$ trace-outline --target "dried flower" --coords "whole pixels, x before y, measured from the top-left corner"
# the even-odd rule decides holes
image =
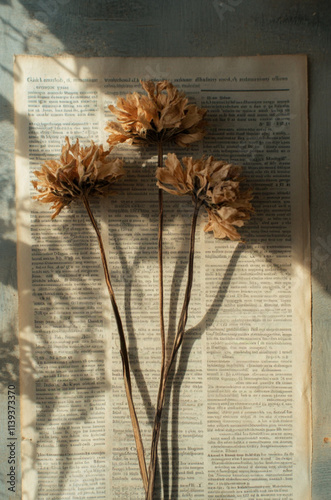
[[[204,117],[207,111],[189,103],[184,93],[180,92],[169,81],[159,81],[156,85],[151,81],[141,81],[141,85],[148,95],[143,95],[136,92],[129,94],[124,98],[119,98],[117,102],[117,108],[110,104],[109,109],[117,116],[118,122],[108,122],[105,130],[110,133],[108,140],[109,144],[113,145],[125,142],[131,144],[153,143],[173,141],[181,147],[185,147],[194,142],[201,140],[205,133],[205,124]]]
[[[216,161],[212,156],[195,160],[191,157],[182,158],[182,164],[175,154],[169,153],[165,162],[165,167],[156,169],[157,186],[172,194],[179,195],[191,195],[195,202],[201,202],[205,207],[210,217],[204,231],[213,231],[215,238],[223,238],[227,237],[234,241],[241,238],[234,226],[239,227],[243,226],[245,220],[248,220],[253,209],[251,204],[252,190],[241,191],[240,184],[242,182],[241,173],[242,168],[222,161]]]
[[[204,232],[213,231],[215,238],[222,239],[227,237],[232,240],[237,240],[241,238],[234,226],[241,227],[244,225],[244,220],[249,219],[249,213],[235,208],[230,206],[224,206],[217,210],[213,210],[207,209],[209,219],[204,229],[206,231]]]
[[[81,198],[84,196],[101,196],[109,194],[112,184],[124,176],[123,161],[119,159],[110,159],[109,156],[110,151],[104,151],[102,145],[98,146],[93,143],[88,147],[81,147],[78,138],[74,145],[71,145],[67,136],[65,139],[66,143],[62,148],[62,153],[59,160],[49,160],[44,162],[40,171],[33,171],[39,181],[32,181],[33,186],[40,193],[33,198],[45,203],[52,203],[51,209],[56,210],[52,215],[52,219],[56,217],[64,207],[69,205],[73,200]]]

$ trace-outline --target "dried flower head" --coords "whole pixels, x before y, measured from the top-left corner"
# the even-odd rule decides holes
[[[81,147],[78,138],[75,144],[71,145],[67,136],[65,139],[66,143],[62,148],[62,153],[59,160],[51,160],[45,161],[40,171],[33,171],[39,181],[32,181],[33,186],[40,193],[33,197],[43,203],[52,203],[50,208],[56,210],[52,215],[52,219],[56,217],[64,207],[69,205],[74,199],[80,199],[84,196],[102,196],[110,193],[112,184],[124,176],[123,161],[119,159],[110,159],[109,156],[110,151],[104,151],[102,145],[95,145],[92,141],[90,147]]]
[[[229,238],[233,240],[239,240],[240,236],[235,227],[240,227],[248,220],[253,209],[251,204],[252,190],[241,191],[240,185],[243,180],[241,176],[242,167],[215,160],[212,156],[195,160],[191,157],[184,157],[181,163],[175,154],[169,153],[165,162],[165,167],[156,169],[157,186],[172,194],[179,195],[191,195],[195,201],[204,205],[208,213],[209,219],[204,231],[213,231],[215,238]]]
[[[207,111],[189,103],[184,93],[180,92],[167,80],[156,83],[149,81],[141,81],[141,85],[148,95],[143,95],[135,92],[117,100],[117,107],[110,105],[109,108],[117,118],[119,122],[108,122],[106,130],[110,134],[107,142],[111,145],[125,142],[131,144],[153,143],[173,141],[181,147],[185,147],[194,142],[201,140],[205,133],[205,124],[204,117]]]

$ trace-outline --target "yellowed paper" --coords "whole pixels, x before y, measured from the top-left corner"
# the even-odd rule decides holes
[[[255,213],[242,234],[246,244],[217,240],[202,231],[206,221],[201,212],[197,237],[194,282],[186,335],[173,376],[162,428],[155,498],[204,499],[208,498],[310,500],[310,303],[307,141],[307,84],[305,56],[282,56],[235,58],[93,58],[17,56],[15,63],[16,147],[22,410],[23,499],[144,499],[123,384],[118,339],[103,278],[97,243],[83,206],[74,204],[51,222],[49,209],[31,200],[33,172],[46,159],[59,156],[65,137],[106,144],[105,124],[113,118],[107,107],[127,92],[140,91],[139,79],[169,79],[200,106],[208,109],[209,130],[204,140],[185,150],[169,146],[169,151],[196,157],[213,154],[215,158],[243,165],[247,183],[253,187]],[[114,197],[93,203],[93,211],[102,229],[114,286],[127,336],[132,370],[134,398],[141,426],[147,463],[160,369],[157,251],[157,192],[154,175],[158,153],[152,149],[120,147],[113,154],[127,159],[127,177]],[[187,267],[190,220],[193,210],[190,200],[165,194],[165,236],[164,240],[166,325],[171,340],[181,308]]]

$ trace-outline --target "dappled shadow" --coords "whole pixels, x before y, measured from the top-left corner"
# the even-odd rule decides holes
[[[171,493],[169,483],[165,482],[163,489],[164,499],[174,499],[179,498],[179,485],[178,481],[180,468],[179,465],[180,433],[179,435],[180,391],[188,366],[190,355],[195,342],[200,340],[206,329],[211,327],[217,315],[221,309],[223,301],[231,282],[231,277],[241,253],[244,248],[240,244],[235,250],[228,265],[227,269],[212,303],[208,308],[202,319],[194,326],[189,328],[185,333],[183,344],[185,346],[180,353],[176,368],[172,370],[168,385],[168,392],[165,405],[163,425],[161,434],[162,474],[163,478],[172,477]],[[171,422],[171,436],[168,436],[168,423]],[[171,463],[169,463],[169,457],[168,448],[171,444]],[[161,499],[161,492],[159,489],[159,496]]]
[[[127,327],[128,343],[128,351],[132,372],[135,379],[140,396],[143,400],[145,409],[148,419],[150,425],[152,425],[154,417],[154,404],[151,400],[148,388],[143,373],[141,369],[139,360],[138,341],[140,332],[136,330],[143,330],[144,326],[141,323],[141,316],[139,319],[132,314],[132,303],[133,287],[137,295],[143,297],[144,291],[141,285],[137,287],[135,280],[135,271],[141,262],[146,249],[144,243],[140,243],[138,248],[134,255],[132,264],[128,262],[124,246],[126,246],[114,229],[110,234],[115,243],[115,248],[121,263],[121,274],[125,289],[123,313]],[[134,326],[138,319],[139,325],[136,327]]]
[[[89,300],[85,307],[90,307],[98,296],[102,284],[99,255],[95,247],[95,239],[82,208],[75,203],[52,223],[46,210],[34,204],[32,212],[32,231],[35,242],[34,273],[45,276],[33,292],[35,313],[42,312],[42,329],[34,326],[41,351],[33,353],[31,362],[37,365],[39,373],[38,387],[49,384],[51,379],[60,381],[47,391],[48,397],[41,401],[38,416],[41,436],[48,443],[47,426],[68,394],[72,394],[73,400],[68,406],[68,417],[58,430],[60,437],[62,428],[71,439],[77,434],[76,421],[81,422],[81,430],[89,415],[88,407],[93,406],[93,393],[100,390],[104,380],[99,374],[95,380],[83,369],[78,378],[76,361],[82,362],[86,340],[85,324],[86,310],[65,312],[66,304],[70,311],[72,300],[79,301],[81,291]],[[132,370],[138,391],[134,393],[146,443],[149,439],[148,430],[153,420],[156,382],[158,378],[158,360],[150,357],[151,351],[145,350],[152,338],[157,351],[159,342],[157,314],[157,273],[153,264],[156,252],[157,218],[156,208],[157,198],[153,169],[143,168],[135,163],[129,166],[127,180],[118,186],[118,194],[101,205],[96,201],[92,207],[98,221],[103,220],[109,228],[109,260],[115,294],[119,296],[120,309],[125,322]],[[271,266],[286,276],[291,270],[277,260],[283,251],[278,248],[277,254],[265,253],[278,240],[283,241],[284,222],[279,221],[280,233],[274,224],[272,242],[265,229],[268,222],[268,189],[258,196],[260,208],[246,231],[246,239],[253,244],[238,248],[228,263],[222,257],[222,266],[228,268],[213,300],[207,305],[207,312],[201,320],[196,311],[190,316],[192,321],[198,321],[198,325],[188,328],[177,370],[169,384],[176,389],[168,398],[163,423],[161,452],[163,493],[175,499],[179,491],[178,476],[170,474],[169,456],[165,442],[167,426],[171,421],[172,464],[173,472],[179,468],[179,434],[180,390],[187,369],[189,356],[196,341],[204,331],[203,325],[210,327],[221,308],[225,294],[230,285],[236,262],[243,251],[262,257],[267,255]],[[186,271],[188,246],[189,223],[192,210],[191,200],[165,195],[165,251],[171,262],[166,269],[166,300],[170,307],[167,315],[169,342],[173,336],[176,323],[174,311],[181,309],[180,299]],[[44,331],[48,323],[54,323],[52,307],[57,305],[57,297],[62,300],[54,326],[70,331],[74,323],[77,335],[71,360],[66,359],[67,355],[56,353],[56,340],[54,346],[49,340],[57,334]],[[115,385],[114,404],[119,396],[120,410],[129,415],[120,395],[123,391],[120,369],[120,362],[115,340],[112,357]],[[206,238],[207,250],[215,255],[219,246],[227,248],[226,256],[232,246],[213,240],[212,235],[201,235]],[[71,458],[65,458],[68,469],[62,476],[58,492],[64,492],[70,476]],[[69,441],[58,443],[64,457],[75,445]],[[108,310],[95,309],[95,319],[100,315],[107,321]],[[115,419],[113,428],[121,432],[124,421]],[[77,389],[77,383],[84,378],[89,389]],[[158,477],[156,490],[161,499],[161,476]],[[95,283],[86,278],[86,270],[98,279]],[[98,334],[89,326],[88,338],[92,339]],[[43,357],[52,359],[45,372]],[[55,281],[57,286],[49,293],[48,286]],[[76,291],[68,285],[68,281],[79,287]],[[135,461],[135,454],[131,448],[130,461]],[[105,354],[99,354],[101,361],[105,363]],[[108,394],[110,385],[102,388]],[[37,269],[45,261],[43,271]],[[257,310],[261,310],[261,304],[256,303]],[[174,220],[177,226],[172,234]],[[140,411],[142,402],[145,413]],[[154,201],[148,193],[154,193]],[[113,330],[112,334],[116,339],[117,335]],[[198,243],[203,243],[200,235]],[[197,254],[201,251],[197,244]],[[172,485],[168,482],[172,476]]]
[[[115,267],[114,275],[115,293],[118,288],[123,292],[122,310],[126,323],[130,359],[139,397],[138,406],[141,402],[147,415],[142,415],[143,425],[151,424],[157,383],[157,368],[145,377],[146,359],[151,354],[145,349],[138,351],[141,340],[139,308],[150,314],[156,303],[157,288],[155,278],[145,288],[154,289],[154,296],[143,297],[146,280],[152,278],[149,264],[156,259],[156,243],[155,206],[142,205],[139,201],[133,205],[130,214],[120,213],[118,219],[122,221],[110,234],[110,245],[114,244],[120,265]],[[54,434],[52,443],[58,443],[63,457],[73,450],[78,421],[80,431],[93,415],[93,403],[99,390],[109,394],[110,385],[104,386],[101,374],[92,377],[84,360],[84,346],[91,345],[99,337],[96,329],[90,325],[88,333],[82,332],[78,323],[77,336],[70,360],[57,351],[51,341],[55,330],[47,333],[45,327],[51,319],[52,312],[46,299],[42,299],[42,303],[34,304],[35,310],[43,315],[44,329],[35,329],[40,351],[36,353],[28,341],[21,347],[31,353],[31,365],[41,393],[50,384],[44,401],[39,402],[38,417],[40,424],[41,441],[51,439],[44,432],[55,414],[58,406],[69,394],[66,421],[58,428],[59,436],[66,436],[66,440],[58,440]],[[111,50],[112,55],[127,55],[129,48],[139,51],[139,30],[127,30],[131,18],[152,21],[153,13],[147,11],[146,3],[137,1],[129,7],[117,1],[112,7],[113,34],[106,37],[105,33],[109,30],[109,12],[105,4],[98,6],[82,28],[83,15],[78,12],[74,2],[69,2],[46,12],[30,4],[25,7],[32,20],[39,18],[55,36],[59,36],[59,22],[68,15],[71,20],[71,30],[61,37],[66,51],[83,55],[103,55]],[[221,308],[224,296],[229,286],[233,270],[231,266],[220,284],[214,299],[208,307],[206,315],[199,322],[197,313],[191,314],[197,324],[189,328],[184,343],[186,348],[181,352],[177,370],[173,374],[170,386],[175,385],[177,391],[168,396],[162,432],[162,475],[165,494],[175,499],[178,492],[177,483],[179,430],[178,423],[180,390],[194,344],[200,337],[206,324],[210,324]],[[259,157],[249,165],[247,178],[257,192],[255,199],[256,212],[246,233],[247,245],[244,251],[269,259],[271,266],[285,276],[292,271],[278,262],[283,250],[274,250],[274,241],[283,242],[284,212],[291,210],[287,201],[283,203],[281,215],[277,218],[277,208],[270,209],[268,196],[273,197],[272,176],[263,178],[268,187],[259,183],[261,179],[259,169],[265,159]],[[170,311],[180,308],[180,288],[185,275],[187,240],[183,239],[173,256],[175,278],[168,283]],[[79,255],[77,244],[70,240],[70,221],[72,213],[76,214],[77,206],[72,208],[57,225],[68,224],[66,229],[52,236],[58,239],[59,253],[63,241],[70,242],[70,255]],[[1,380],[6,383],[12,375],[16,357],[12,350],[14,342],[10,341],[4,347],[0,355],[6,363],[2,364]],[[84,306],[90,310],[90,304],[99,297],[99,288],[84,280],[84,274],[74,281],[79,290],[88,293],[89,303]],[[134,229],[136,220],[154,225],[155,242],[148,244],[146,231],[140,239]],[[70,334],[74,320],[84,321],[85,312],[72,311],[67,321],[67,311],[58,320],[57,326],[63,325]],[[177,202],[167,200],[172,206],[172,212],[188,233],[190,208],[174,208]],[[58,282],[52,293],[63,300],[62,308],[71,310],[71,291]],[[50,263],[45,283],[53,283],[54,278],[64,277],[62,261]],[[171,468],[165,440],[169,434],[167,426],[171,419],[172,423],[171,435],[173,464],[172,485],[167,483]],[[27,39],[24,33],[8,22],[6,26],[11,32],[9,40],[22,40],[24,50],[28,50]],[[75,266],[74,259],[63,265],[73,267],[65,277],[70,280],[80,273],[85,261],[82,257]],[[68,459],[66,465],[67,469],[59,486],[58,494],[65,490],[73,465],[72,459]],[[4,237],[1,241],[1,247],[6,255],[14,255],[16,246],[13,241]],[[152,154],[151,149],[135,159],[136,171],[131,173],[137,185],[146,179],[146,171],[142,179],[137,171],[138,160]],[[13,114],[12,104],[2,97],[4,112],[1,119],[11,122]],[[34,160],[34,166],[49,155],[49,144],[40,141],[38,161]],[[48,262],[50,251],[46,246],[35,254],[36,262]],[[167,317],[169,338],[174,335],[176,323],[175,315],[169,313]],[[123,226],[134,233],[132,237],[132,251],[123,240]],[[158,339],[158,322],[153,319],[146,333]],[[1,224],[4,233],[12,231],[14,225],[4,220]],[[109,321],[109,310],[95,310],[105,322]],[[118,391],[122,391],[120,368],[115,375]],[[40,226],[46,234],[49,228],[45,218],[40,218]],[[118,351],[114,346],[112,361],[120,366]],[[32,123],[24,116],[26,130],[35,131]],[[18,140],[17,154],[24,156],[26,151]],[[73,75],[79,75],[84,63],[78,62]],[[158,71],[154,68],[155,74],[145,67],[146,75],[157,76]],[[318,278],[322,283],[326,275],[319,270]],[[99,257],[95,254],[94,268],[99,266]],[[232,259],[239,259],[241,249],[236,251]],[[79,388],[79,378],[89,389]],[[98,352],[99,358],[105,362],[106,354]],[[4,284],[8,283],[5,273],[1,273]],[[53,361],[46,365],[40,356]],[[122,412],[128,414],[120,397]],[[164,229],[172,226],[170,217]],[[33,293],[35,302],[39,293],[37,289]],[[106,39],[110,41],[108,49],[104,49]],[[58,147],[62,144],[63,137],[58,137]],[[76,369],[78,365],[82,367],[79,377]],[[149,444],[149,435],[145,428],[144,433]],[[10,1],[2,0],[2,4],[11,5]],[[269,224],[272,219],[277,219],[277,224]],[[89,233],[83,223],[82,232]],[[34,328],[33,323],[22,326]],[[116,424],[119,429],[122,423],[117,420]],[[79,36],[78,44],[78,33],[84,32],[84,37]],[[240,163],[245,163],[245,158],[239,158]],[[3,68],[10,77],[10,70]],[[111,215],[108,221],[111,229]],[[112,199],[109,204],[111,214]],[[148,183],[151,188],[154,181]],[[158,492],[161,498],[160,485]]]
[[[19,242],[19,265],[24,265],[22,260],[32,258],[32,277],[27,275],[20,288],[20,320],[21,390],[23,410],[23,454],[30,456],[25,473],[29,475],[36,469],[36,449],[45,456],[38,466],[39,479],[43,482],[51,467],[53,477],[56,481],[58,497],[69,488],[75,492],[73,484],[68,485],[67,481],[70,477],[71,463],[76,463],[81,455],[87,463],[91,462],[87,476],[95,474],[96,463],[103,460],[103,453],[89,458],[91,448],[105,446],[104,415],[99,409],[106,406],[106,397],[110,389],[110,383],[105,374],[105,342],[102,329],[103,308],[98,296],[103,283],[103,278],[94,262],[95,256],[93,251],[95,235],[89,229],[87,216],[80,206],[73,206],[70,213],[61,215],[62,221],[51,222],[48,214],[44,214],[35,205],[31,213],[33,244],[29,247]],[[30,401],[36,405],[36,415],[29,413]],[[49,447],[58,452],[44,455],[43,450]],[[30,426],[30,422],[36,417],[36,432]],[[24,238],[24,229],[21,224],[19,236]],[[91,428],[99,429],[92,433]],[[87,254],[86,248],[92,248]]]

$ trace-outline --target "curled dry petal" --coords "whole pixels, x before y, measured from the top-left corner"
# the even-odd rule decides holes
[[[192,192],[193,188],[194,188],[190,174],[187,169],[183,169],[182,165],[176,155],[172,153],[169,153],[165,162],[165,168],[158,168],[156,172],[156,176],[158,180],[157,184],[159,187],[172,194],[183,195]]]
[[[110,105],[109,109],[117,118],[118,122],[108,122],[105,129],[109,134],[108,142],[111,146],[120,143],[139,144],[173,141],[184,148],[194,142],[201,140],[205,134],[205,122],[204,117],[207,111],[189,103],[184,93],[180,92],[169,82],[165,80],[157,83],[150,81],[141,81],[141,84],[147,95],[140,94],[135,92],[117,100],[117,106]]]
[[[209,219],[204,231],[213,231],[215,238],[229,238],[234,241],[241,238],[235,227],[240,227],[248,220],[253,209],[251,204],[252,190],[241,191],[241,184],[243,180],[241,176],[242,167],[221,161],[216,161],[212,156],[195,160],[191,157],[184,157],[181,163],[175,154],[168,154],[164,167],[156,169],[157,186],[170,193],[177,195],[183,195],[190,194],[195,202],[199,202],[204,205],[208,213]]]
[[[102,196],[110,193],[112,184],[124,176],[123,161],[117,158],[111,159],[109,157],[110,150],[104,151],[102,145],[95,145],[92,141],[90,146],[86,147],[80,146],[78,138],[75,144],[71,145],[67,136],[59,160],[51,160],[45,161],[40,170],[33,171],[38,180],[31,181],[38,193],[34,198],[43,203],[52,203],[50,208],[55,210],[51,218],[56,217],[64,207],[69,205],[73,200],[84,196]]]
[[[208,215],[208,221],[204,229],[205,233],[212,230],[215,238],[222,239],[227,237],[232,240],[240,240],[240,235],[234,226],[241,227],[244,225],[244,221],[249,219],[252,209],[248,210],[242,210],[229,206],[223,206],[220,210],[215,210],[207,209]]]

